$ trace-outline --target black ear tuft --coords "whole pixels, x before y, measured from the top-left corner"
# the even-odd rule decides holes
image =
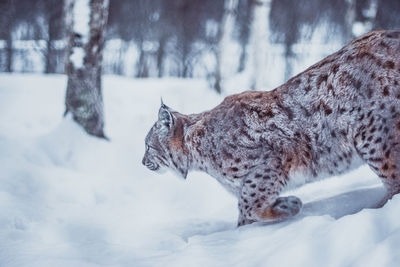
[[[161,106],[158,115],[159,118],[158,118],[160,122],[167,127],[170,128],[173,123],[173,116],[169,108],[165,104],[161,103]]]

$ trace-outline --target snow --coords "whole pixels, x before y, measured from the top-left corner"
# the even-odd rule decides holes
[[[253,224],[236,229],[237,205],[235,198],[228,193],[212,178],[201,172],[190,173],[186,181],[170,173],[158,174],[151,172],[141,165],[144,148],[144,137],[156,118],[161,96],[166,104],[179,111],[186,113],[200,112],[218,104],[224,97],[214,94],[203,80],[155,79],[139,80],[110,76],[104,78],[104,92],[106,132],[110,142],[87,136],[70,118],[63,118],[66,77],[62,75],[12,75],[0,74],[0,266],[209,266],[397,266],[400,259],[400,196],[396,196],[381,209],[371,209],[384,195],[383,189],[377,177],[365,166],[347,175],[309,184],[285,194],[299,196],[305,204],[301,214],[290,220],[274,224]]]
[[[90,0],[75,0],[75,2],[73,10],[73,18],[74,22],[73,31],[81,35],[83,39],[83,43],[86,43],[89,38],[89,32],[90,10]]]
[[[84,59],[85,53],[84,48],[80,47],[73,47],[72,50],[72,52],[70,56],[70,59],[74,66],[74,67],[78,69],[83,68],[84,64]]]

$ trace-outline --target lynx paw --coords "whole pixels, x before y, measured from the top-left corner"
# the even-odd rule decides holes
[[[297,197],[293,196],[290,196],[286,197],[281,197],[277,198],[273,205],[271,206],[271,210],[274,215],[275,216],[282,219],[294,216],[299,213],[302,207],[302,203],[300,199]]]

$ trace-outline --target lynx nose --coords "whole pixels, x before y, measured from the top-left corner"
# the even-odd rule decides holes
[[[159,169],[159,165],[154,162],[150,161],[145,155],[142,161],[142,164],[149,169],[153,171],[157,170]]]

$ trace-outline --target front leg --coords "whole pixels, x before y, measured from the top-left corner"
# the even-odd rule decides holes
[[[260,171],[254,173],[243,180],[239,201],[239,215],[238,226],[249,224],[255,222],[269,222],[278,221],[292,217],[299,213],[303,204],[300,199],[294,196],[284,197],[279,197],[280,193],[286,184],[286,177],[277,171],[270,170],[269,168],[264,168],[262,175]]]

